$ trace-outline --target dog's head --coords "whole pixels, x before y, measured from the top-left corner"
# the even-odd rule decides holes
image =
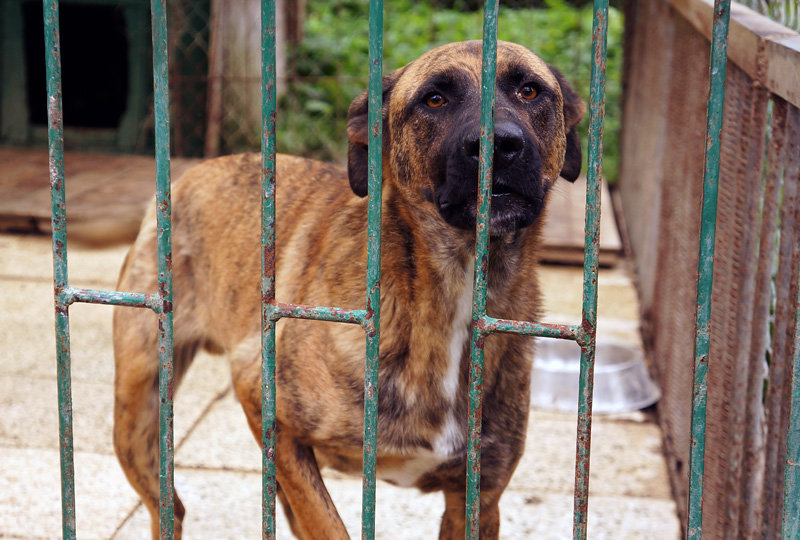
[[[417,207],[427,207],[454,228],[471,229],[475,227],[480,131],[481,43],[474,41],[440,46],[383,79],[383,104],[384,178],[394,182],[401,194]],[[585,113],[585,105],[558,71],[523,46],[498,41],[493,174],[490,233],[496,236],[531,225],[541,213],[547,191],[559,176],[574,182],[580,172],[581,152],[576,126]],[[360,196],[367,195],[367,94],[362,92],[353,102],[349,110],[347,132],[349,141],[348,170],[351,188]]]

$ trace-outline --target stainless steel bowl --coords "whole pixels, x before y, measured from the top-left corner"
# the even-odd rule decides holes
[[[617,413],[638,410],[656,403],[661,398],[661,392],[649,376],[641,350],[630,346],[606,342],[598,342],[596,352],[594,379],[593,411],[597,413]],[[573,412],[577,410],[580,361],[580,349],[575,342],[543,338],[538,340],[533,367],[531,391],[533,406],[541,409]]]

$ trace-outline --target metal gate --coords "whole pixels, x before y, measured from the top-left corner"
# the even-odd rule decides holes
[[[173,538],[173,504],[174,442],[173,438],[172,271],[166,0],[151,0],[155,105],[155,137],[157,176],[158,291],[155,295],[73,288],[68,283],[58,7],[58,0],[43,0],[46,50],[57,348],[62,494],[62,525],[64,538],[76,538],[68,309],[74,301],[153,309],[159,319],[160,537]],[[498,1],[486,0],[484,11],[480,160],[472,320],[467,463],[467,538],[478,539],[481,435],[481,401],[484,336],[500,332],[575,340],[581,348],[573,533],[575,538],[586,538],[594,358],[595,352],[600,199],[608,0],[594,0],[588,169],[582,323],[570,326],[498,319],[486,314],[487,251],[493,144]],[[365,398],[362,537],[374,539],[380,301],[382,96],[383,0],[370,0],[369,151],[368,262],[365,310],[346,310],[329,306],[290,305],[276,302],[274,269],[275,219],[275,122],[276,118],[275,27],[275,1],[262,0],[262,300],[262,375],[263,537],[275,537],[275,325],[280,318],[300,318],[359,324],[366,332]],[[701,538],[706,379],[709,360],[709,325],[719,154],[730,0],[716,0],[711,61],[697,312],[697,328],[692,433],[690,510],[687,529],[689,538]],[[784,539],[800,536],[800,370],[800,347],[795,346],[791,422],[786,465]]]

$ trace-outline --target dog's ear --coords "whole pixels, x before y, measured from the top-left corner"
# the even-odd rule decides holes
[[[349,107],[347,120],[348,154],[348,175],[351,188],[356,195],[363,197],[368,194],[368,96],[366,90],[355,98]],[[383,77],[383,129],[384,147],[386,147],[388,132],[386,124],[387,120],[388,104],[392,89],[400,74],[400,69],[388,75]]]
[[[560,175],[573,183],[578,177],[580,173],[582,158],[580,139],[576,126],[583,118],[586,112],[586,105],[559,71],[554,66],[549,66],[560,86],[563,100],[563,106],[564,126],[566,134],[566,147],[564,163]]]

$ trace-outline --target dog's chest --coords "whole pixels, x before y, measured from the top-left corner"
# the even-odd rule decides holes
[[[466,418],[459,416],[458,395],[461,366],[466,345],[468,341],[472,310],[474,265],[471,263],[466,269],[459,294],[455,303],[453,316],[447,332],[446,364],[444,373],[438,389],[445,404],[444,418],[430,442],[430,449],[418,447],[407,453],[403,461],[389,466],[378,467],[378,477],[401,486],[412,486],[425,474],[433,471],[443,463],[459,455],[465,447],[466,435]]]

